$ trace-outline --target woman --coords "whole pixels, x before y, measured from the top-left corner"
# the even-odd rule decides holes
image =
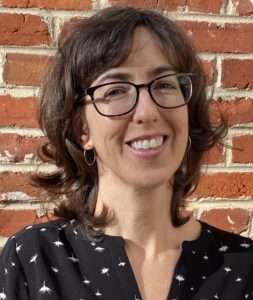
[[[157,299],[196,299],[253,299],[253,244],[251,240],[221,231],[191,218],[185,218],[183,210],[185,196],[190,194],[198,180],[201,159],[204,153],[216,143],[220,143],[226,129],[224,125],[214,130],[209,123],[204,77],[197,57],[175,24],[157,12],[132,8],[108,8],[77,24],[67,37],[63,39],[44,85],[39,112],[41,126],[51,142],[43,148],[43,155],[56,164],[58,170],[52,175],[38,174],[34,179],[36,184],[48,190],[51,200],[59,203],[55,214],[61,218],[44,224],[31,226],[18,233],[8,241],[1,258],[0,289],[2,299]]]

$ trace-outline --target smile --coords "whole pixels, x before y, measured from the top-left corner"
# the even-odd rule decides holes
[[[139,149],[145,150],[157,148],[163,144],[164,138],[165,137],[161,136],[159,137],[154,138],[150,139],[147,139],[136,141],[131,142],[130,146],[132,146],[130,147],[136,150],[141,150]]]

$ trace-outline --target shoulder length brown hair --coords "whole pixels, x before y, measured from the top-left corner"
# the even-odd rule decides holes
[[[83,91],[100,75],[109,69],[120,65],[130,54],[133,42],[134,31],[137,26],[144,26],[156,36],[164,55],[173,66],[177,72],[199,74],[192,78],[193,86],[192,98],[188,104],[189,122],[189,135],[191,139],[191,146],[185,154],[183,160],[174,177],[171,215],[174,226],[179,226],[187,220],[180,216],[180,207],[184,204],[184,200],[194,188],[199,178],[201,160],[204,152],[208,150],[216,143],[220,143],[226,131],[226,125],[214,128],[210,124],[205,88],[205,82],[200,63],[195,53],[186,38],[175,23],[159,12],[144,9],[128,7],[114,7],[101,10],[90,17],[77,22],[70,31],[67,37],[61,39],[58,49],[45,80],[42,90],[38,113],[41,127],[50,141],[41,148],[41,153],[45,160],[53,162],[57,168],[55,172],[48,174],[37,174],[32,178],[35,184],[47,190],[50,201],[56,202],[57,206],[54,214],[65,219],[75,218],[87,238],[95,239],[108,222],[108,211],[106,207],[100,216],[94,216],[99,178],[96,162],[93,166],[87,165],[84,159],[83,150],[79,145],[79,139],[83,125],[83,105],[80,105],[80,99],[83,99]],[[93,228],[101,228],[100,232]]]

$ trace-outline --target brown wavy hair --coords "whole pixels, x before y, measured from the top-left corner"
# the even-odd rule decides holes
[[[110,218],[106,206],[100,216],[94,216],[99,180],[96,162],[93,166],[87,165],[84,159],[83,150],[79,145],[83,122],[83,107],[79,100],[83,99],[84,88],[89,87],[96,78],[107,70],[118,66],[125,61],[131,52],[135,27],[144,26],[157,37],[164,55],[173,66],[177,72],[199,74],[192,78],[193,86],[192,98],[188,104],[189,124],[189,135],[191,139],[191,146],[185,154],[183,160],[174,177],[171,213],[172,221],[174,226],[180,226],[188,220],[180,215],[180,208],[185,205],[184,199],[193,191],[199,178],[201,161],[204,153],[217,143],[221,143],[226,131],[226,122],[215,128],[210,124],[205,88],[205,78],[198,58],[187,39],[175,23],[159,12],[140,8],[124,7],[113,7],[100,10],[91,17],[80,20],[73,25],[67,36],[60,39],[59,46],[45,79],[40,100],[38,112],[39,120],[42,129],[50,141],[41,147],[40,153],[44,160],[54,163],[57,167],[55,172],[48,174],[37,174],[33,176],[33,182],[38,186],[47,190],[49,199],[56,203],[55,215],[65,219],[75,218],[87,238],[97,239]]]

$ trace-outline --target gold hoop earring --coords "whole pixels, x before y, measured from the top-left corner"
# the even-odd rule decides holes
[[[91,166],[95,164],[96,158],[96,157],[95,153],[93,149],[89,150],[84,149],[84,158],[87,165]]]

